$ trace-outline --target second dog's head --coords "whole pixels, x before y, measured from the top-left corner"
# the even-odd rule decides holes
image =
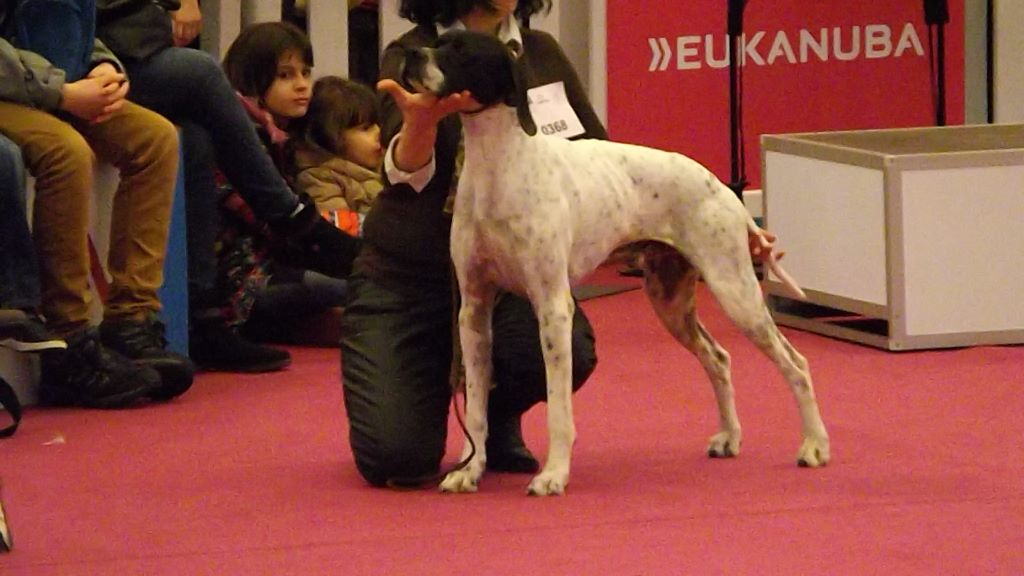
[[[527,133],[533,135],[537,130],[529,110],[522,64],[517,62],[518,56],[511,47],[503,43],[496,36],[466,31],[451,31],[438,38],[433,47],[414,50],[407,53],[405,67],[402,74],[402,82],[419,92],[428,92],[440,97],[468,90],[476,101],[486,107],[502,103],[516,108],[520,124]]]

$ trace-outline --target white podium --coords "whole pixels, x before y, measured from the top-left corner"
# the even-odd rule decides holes
[[[786,252],[785,266],[808,293],[807,303],[787,298],[780,284],[770,277],[766,285],[770,307],[778,323],[891,350],[1024,343],[1024,124],[880,130],[761,136],[765,225],[779,237],[779,247]]]

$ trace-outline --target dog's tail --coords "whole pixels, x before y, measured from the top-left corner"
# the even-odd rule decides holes
[[[751,250],[753,255],[759,257],[765,263],[767,267],[783,284],[791,293],[795,297],[801,300],[806,300],[807,296],[797,283],[781,266],[778,262],[774,250],[774,236],[768,238],[766,231],[758,226],[752,218],[748,218],[748,235],[751,240]]]

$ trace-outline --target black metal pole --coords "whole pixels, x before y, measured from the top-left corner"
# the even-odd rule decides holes
[[[946,126],[946,76],[945,53],[945,24],[940,24],[937,28],[937,83],[936,126]]]
[[[728,185],[742,201],[744,188],[747,184],[743,159],[741,83],[740,62],[742,50],[743,14],[747,0],[728,0],[727,30],[729,42],[730,113],[731,180]]]
[[[936,45],[934,49],[937,54],[936,58],[935,99],[935,121],[937,126],[946,126],[946,77],[945,54],[945,26],[949,21],[948,0],[924,0],[925,21],[927,26],[936,28]]]

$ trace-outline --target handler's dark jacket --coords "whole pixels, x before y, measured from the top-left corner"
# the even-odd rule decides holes
[[[355,271],[394,286],[416,286],[425,283],[450,283],[449,241],[451,218],[444,210],[453,175],[457,148],[462,135],[461,121],[456,113],[440,121],[434,150],[435,172],[432,179],[420,193],[407,184],[390,184],[385,174],[385,189],[378,197],[364,224],[364,248],[355,265]],[[524,62],[529,89],[563,81],[569,101],[585,130],[578,138],[607,139],[607,133],[589,102],[576,72],[554,38],[544,32],[522,29]],[[418,26],[389,45],[382,57],[381,77],[400,81],[399,74],[406,50],[428,46],[438,37],[434,26]],[[386,95],[383,102],[382,141],[386,146],[401,129],[402,115],[392,97]]]

